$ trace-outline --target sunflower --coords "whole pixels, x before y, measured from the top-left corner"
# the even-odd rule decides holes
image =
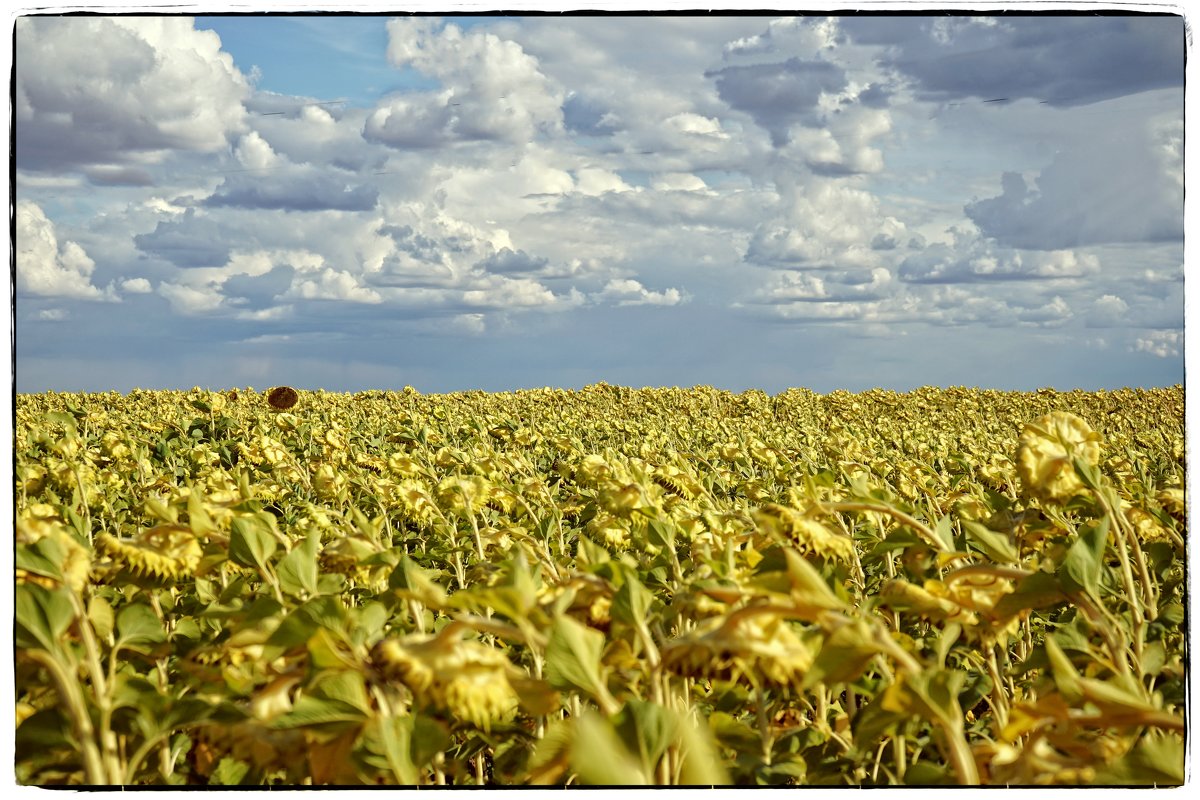
[[[772,614],[748,614],[744,609],[723,618],[714,618],[701,623],[696,632],[668,643],[662,651],[663,664],[673,672],[684,676],[736,681],[746,676],[773,686],[798,685],[814,662],[815,653],[797,634],[788,622]]]
[[[198,565],[203,554],[201,546],[189,526],[173,524],[164,524],[142,531],[132,539],[121,539],[108,533],[97,534],[95,541],[97,548],[136,573],[163,579],[177,579],[193,573]]]
[[[1017,456],[1017,469],[1026,492],[1029,496],[1054,503],[1064,502],[1078,494],[1086,487],[1076,472],[1073,463],[1076,458],[1094,467],[1100,461],[1101,437],[1083,419],[1069,412],[1055,411],[1025,425],[1022,431]]]
[[[500,651],[475,641],[462,639],[462,628],[452,624],[433,637],[386,638],[373,649],[372,658],[385,676],[403,683],[421,702],[442,710],[455,718],[466,721],[484,730],[489,730],[492,723],[511,719],[517,710],[518,697],[509,677],[519,677],[520,673]]]
[[[298,392],[293,388],[286,386],[279,386],[270,390],[267,395],[268,404],[274,409],[279,410],[286,410],[295,406],[299,398]]]

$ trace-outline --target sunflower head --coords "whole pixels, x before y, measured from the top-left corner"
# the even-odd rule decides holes
[[[663,650],[663,663],[672,671],[685,676],[737,681],[747,677],[766,685],[787,686],[798,684],[814,662],[814,653],[785,620],[770,614],[755,614],[735,613],[723,618],[715,618],[703,624],[697,632],[669,643]]]
[[[106,532],[97,534],[95,541],[97,548],[135,573],[164,580],[174,580],[194,574],[203,554],[201,546],[189,526],[176,524],[164,524],[142,531],[131,539],[121,539]]]
[[[299,398],[298,392],[293,388],[286,386],[280,386],[272,389],[267,393],[267,400],[270,407],[276,410],[286,410],[295,406]]]
[[[372,650],[372,659],[385,676],[403,683],[423,703],[445,712],[451,717],[468,722],[486,731],[494,722],[510,720],[518,708],[519,700],[509,678],[519,672],[500,651],[472,640],[463,639],[456,626],[449,626],[434,637],[410,637],[403,641],[393,638],[384,639]]]
[[[1099,464],[1101,452],[1101,437],[1081,418],[1069,412],[1055,411],[1025,425],[1022,431],[1017,456],[1017,470],[1027,495],[1052,503],[1063,503],[1083,491],[1085,485],[1074,469],[1074,460],[1079,459],[1092,466]]]

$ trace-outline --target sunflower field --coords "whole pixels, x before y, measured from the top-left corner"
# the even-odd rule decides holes
[[[1019,393],[957,388],[856,394],[623,388],[600,384],[582,389],[424,395],[412,389],[344,394],[293,389],[16,395],[14,432],[16,780],[33,785],[966,785],[1181,784],[1186,776],[1186,533],[1184,388]]]

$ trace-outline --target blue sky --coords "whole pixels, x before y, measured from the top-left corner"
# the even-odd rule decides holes
[[[24,17],[16,24],[16,370],[18,391],[295,385],[336,390],[414,386],[423,391],[616,384],[816,389],[967,385],[1014,389],[1164,385],[1183,381],[1183,20],[1171,16],[781,17],[759,15],[702,17],[388,17],[382,16]]]

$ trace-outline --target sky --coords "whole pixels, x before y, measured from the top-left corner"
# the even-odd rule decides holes
[[[423,392],[611,385],[830,390],[960,385],[1022,390],[1171,385],[1184,380],[1184,22],[1181,16],[772,16],[758,14],[706,16],[23,16],[15,20],[15,373],[18,392],[287,385],[341,391],[412,386]]]

